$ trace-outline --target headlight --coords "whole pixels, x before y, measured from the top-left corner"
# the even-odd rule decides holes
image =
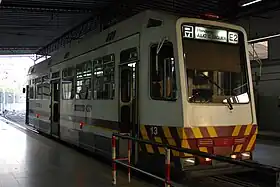
[[[241,157],[243,157],[240,159],[244,160],[252,158],[251,157],[251,153],[249,152],[243,152],[245,153],[241,153]]]
[[[195,158],[181,158],[180,161],[181,159],[181,163],[183,167],[184,169],[184,167],[193,166],[195,165]]]
[[[238,156],[234,154],[232,155],[231,156],[232,159],[236,159],[237,157]]]

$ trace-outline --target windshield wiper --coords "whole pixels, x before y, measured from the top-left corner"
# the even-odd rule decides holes
[[[230,98],[226,98],[226,99],[228,106],[229,110],[233,110],[233,106],[231,102]]]
[[[218,88],[224,92],[224,89],[221,87],[214,81],[208,76],[201,72],[199,72],[199,74],[206,78],[211,84],[216,86]]]
[[[201,72],[198,73],[200,74],[207,79],[210,83],[214,85],[218,88],[224,92],[224,89],[221,87],[214,81],[209,77],[203,73]],[[229,109],[229,110],[233,110],[233,106],[231,102],[230,98],[226,98],[227,105]]]

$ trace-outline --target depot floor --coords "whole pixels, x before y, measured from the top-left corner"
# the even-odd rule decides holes
[[[24,127],[24,113],[16,112],[8,114],[7,118],[15,122],[18,125],[10,125],[2,122],[0,116],[0,187],[46,187],[44,186],[63,187],[65,186],[70,187],[107,187],[111,186],[111,166],[103,163],[73,149],[42,136],[28,131],[18,130],[19,127]],[[255,150],[253,154],[254,160],[262,164],[280,167],[280,136],[276,139],[265,138],[267,139],[258,138]],[[118,182],[117,181],[118,186],[133,186],[133,187],[144,186],[150,187],[152,185],[140,180],[133,180],[131,185],[127,185],[127,179],[126,174],[119,171]]]
[[[105,164],[64,145],[63,145],[52,140],[29,131],[21,130],[0,120],[0,187],[81,187],[111,187],[111,168],[109,164]],[[118,179],[118,186],[131,186],[135,187],[142,186],[151,186],[151,185],[139,180],[133,179],[131,185],[128,185],[127,181],[127,177],[125,173],[119,172]]]

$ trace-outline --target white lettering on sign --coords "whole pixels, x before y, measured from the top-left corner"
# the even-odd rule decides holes
[[[229,43],[238,44],[238,33],[234,32],[228,32],[228,39]]]
[[[184,25],[182,27],[182,32],[183,38],[192,38],[197,39],[214,41],[228,43],[234,44],[238,44],[239,42],[239,36],[237,32],[228,31],[226,30],[216,29],[198,26]]]
[[[183,31],[183,37],[186,38],[194,38],[194,27],[192,26],[185,25],[182,27]]]
[[[158,134],[158,128],[156,127],[150,127],[151,133],[152,135],[157,136]]]
[[[227,31],[225,30],[209,29],[210,28],[200,27],[195,27],[195,38],[198,39],[209,40],[221,42],[227,42]]]

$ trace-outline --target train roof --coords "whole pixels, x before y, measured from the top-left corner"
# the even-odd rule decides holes
[[[50,58],[48,59],[43,61],[30,67],[28,71],[28,75],[32,75],[35,74],[39,76],[44,75],[48,73],[48,67],[50,64],[52,60]]]
[[[170,19],[176,20],[178,17],[162,11],[147,10],[140,13],[123,21],[104,30],[100,32],[98,31],[94,31],[88,34],[84,37],[82,39],[78,39],[73,41],[67,46],[57,51],[51,58],[51,66],[71,58],[82,54],[88,51],[94,50],[96,48],[114,41],[127,36],[137,33],[141,32],[142,29],[147,27],[151,20],[154,21],[160,21],[164,24],[164,20],[172,20]],[[106,41],[108,36],[111,32],[115,32],[114,40]],[[41,62],[42,63],[45,61]]]

